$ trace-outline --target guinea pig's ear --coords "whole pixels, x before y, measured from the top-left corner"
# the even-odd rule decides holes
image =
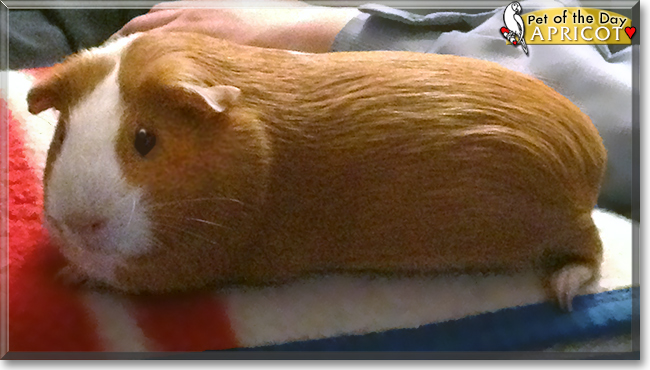
[[[32,87],[28,93],[27,99],[28,107],[28,111],[33,114],[37,114],[43,111],[57,106],[59,89],[59,84],[60,78],[56,75],[50,75],[39,81]]]
[[[178,83],[178,85],[183,91],[184,99],[188,99],[186,102],[200,109],[208,109],[218,113],[226,112],[237,100],[241,93],[240,89],[234,86],[222,85],[207,87],[200,86],[189,83]]]

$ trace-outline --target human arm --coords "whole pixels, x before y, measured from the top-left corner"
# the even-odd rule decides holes
[[[250,4],[235,3],[226,1],[182,1],[161,3],[152,8],[150,12],[129,22],[119,31],[117,35],[127,35],[132,33],[152,30],[163,31],[187,31],[203,33],[248,45],[316,53],[330,51],[334,39],[341,29],[360,12],[354,8],[340,8],[316,6],[293,0],[284,0]]]

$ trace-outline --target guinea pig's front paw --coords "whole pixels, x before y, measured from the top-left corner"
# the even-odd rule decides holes
[[[66,286],[76,288],[87,290],[103,290],[108,289],[106,285],[96,280],[91,278],[73,266],[71,265],[67,265],[59,270],[55,278]]]
[[[77,288],[83,288],[94,289],[97,284],[90,278],[85,274],[73,266],[71,265],[67,265],[60,270],[56,275],[56,279],[64,284],[64,285]]]
[[[81,286],[84,282],[88,280],[87,276],[71,265],[67,265],[59,270],[56,275],[56,279],[66,285],[71,286]]]

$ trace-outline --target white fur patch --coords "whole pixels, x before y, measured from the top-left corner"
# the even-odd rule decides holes
[[[82,52],[84,54],[91,57],[98,56],[113,56],[118,57],[127,46],[135,39],[139,37],[142,33],[136,33],[131,35],[123,37],[116,38],[110,40],[104,44],[102,46],[88,49]]]
[[[57,220],[61,227],[65,248],[84,249],[82,253],[71,253],[85,261],[73,261],[91,276],[95,276],[93,266],[103,264],[115,267],[115,257],[140,254],[146,251],[151,244],[152,236],[150,223],[142,204],[143,191],[126,183],[122,173],[115,147],[116,137],[120,126],[123,107],[118,86],[119,53],[131,38],[118,40],[105,49],[99,49],[89,52],[88,57],[92,57],[94,53],[104,55],[114,55],[118,65],[105,80],[99,83],[95,89],[71,109],[65,138],[56,161],[52,164],[51,175],[46,189],[47,197],[46,208],[47,214]],[[71,219],[79,223],[87,222],[92,225],[92,220],[105,220],[104,227],[84,232],[75,227]],[[106,279],[112,276],[108,270],[102,273]],[[107,266],[95,266],[104,271]]]

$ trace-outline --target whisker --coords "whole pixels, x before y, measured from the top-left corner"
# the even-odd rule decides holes
[[[120,199],[116,204],[121,204],[122,202],[130,200],[134,194],[131,192],[128,193],[123,195]],[[113,182],[113,185],[118,186],[120,186],[120,180],[117,180]]]
[[[180,220],[178,221],[185,220],[198,222],[214,226],[228,229],[232,229],[231,228],[225,225],[199,218],[187,217],[173,215],[161,214],[156,214],[155,217],[159,217],[164,218],[170,220]]]
[[[187,203],[198,202],[205,202],[209,201],[214,202],[218,201],[227,202],[231,202],[236,203],[243,206],[246,206],[246,204],[239,200],[233,198],[219,197],[206,197],[204,198],[183,199],[174,201],[153,203],[150,206],[151,209],[157,209],[165,206],[176,205],[182,205]]]
[[[185,217],[184,219],[195,221],[211,225],[221,227],[225,227],[224,225],[216,223],[201,219],[195,218],[191,218]]]
[[[126,226],[128,228],[132,220],[136,206],[136,201],[137,199],[134,194],[133,199],[133,204],[132,209],[130,214],[129,219]]]
[[[167,224],[158,222],[152,222],[159,227],[167,228],[173,230],[190,235],[207,242],[213,245],[217,245],[218,243],[210,239],[204,235],[193,233],[183,228],[172,225]],[[181,235],[177,233],[176,235]]]
[[[51,126],[56,127],[56,125],[51,122],[50,121],[50,120],[44,118],[38,115],[36,115],[32,117],[35,117],[41,120],[46,122],[47,123]]]

